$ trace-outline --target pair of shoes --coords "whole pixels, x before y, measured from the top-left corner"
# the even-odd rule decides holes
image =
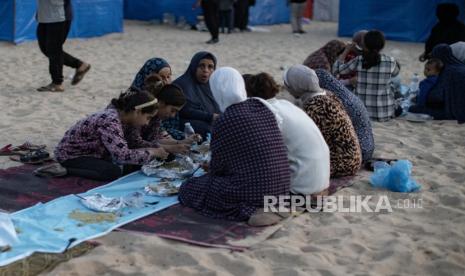
[[[49,85],[41,87],[36,90],[39,92],[64,92],[64,89],[62,85],[58,85],[53,83],[50,83]]]
[[[215,44],[219,42],[219,39],[217,38],[213,39],[212,39],[206,42],[208,44]]]
[[[91,69],[91,65],[89,64],[85,64],[84,62],[84,68],[82,69],[76,69],[76,71],[71,83],[71,85],[77,85],[83,78],[87,72]]]
[[[45,149],[47,145],[36,145],[29,142],[26,142],[21,145],[17,146],[13,146],[12,144],[9,144],[0,149],[0,156],[22,155],[26,154],[28,152],[26,151],[31,151],[41,149]]]
[[[364,164],[365,169],[369,171],[374,171],[374,164],[377,162],[385,162],[391,165],[395,162],[399,160],[395,159],[379,158],[378,158],[373,158],[369,160]]]
[[[31,151],[25,154],[18,156],[12,156],[9,158],[13,161],[15,161],[20,162],[26,164],[39,164],[52,160],[50,157],[49,153],[43,149],[39,149],[37,150]]]

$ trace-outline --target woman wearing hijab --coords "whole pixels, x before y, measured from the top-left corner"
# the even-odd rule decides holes
[[[438,19],[438,23],[432,28],[431,33],[427,40],[425,44],[425,50],[420,57],[420,61],[424,61],[430,57],[431,52],[436,45],[444,43],[449,45],[459,41],[465,41],[465,25],[457,19],[460,13],[459,8],[455,3],[442,3],[437,6],[436,11],[436,15]]]
[[[438,120],[458,120],[459,123],[465,123],[465,88],[464,84],[465,74],[465,65],[461,62],[453,55],[451,47],[446,44],[440,44],[433,48],[431,55],[432,58],[438,58],[443,62],[444,66],[438,78],[437,82],[429,92],[426,102],[426,108],[423,110],[417,110],[412,107],[409,111],[429,114]]]
[[[179,199],[181,203],[196,210],[203,215],[214,218],[241,221],[249,220],[264,204],[264,195],[277,196],[289,194],[290,178],[290,172],[286,149],[274,115],[262,102],[256,99],[247,99],[243,78],[235,69],[228,67],[218,69],[213,74],[211,80],[213,95],[223,113],[215,123],[213,129],[211,145],[211,159],[207,173],[200,177],[194,177],[189,179],[181,185],[179,192]]]
[[[337,97],[319,87],[319,81],[315,71],[303,65],[294,65],[284,73],[284,83],[287,89],[294,97],[299,98],[302,105],[302,109],[309,115],[319,128],[330,150],[331,177],[337,177],[353,175],[360,169],[362,160],[360,145],[354,128],[351,121],[344,108]]]
[[[312,69],[322,69],[331,72],[331,69],[338,56],[339,56],[346,46],[344,42],[337,40],[332,40],[321,48],[316,51],[308,56],[305,60],[303,64],[307,66]]]
[[[365,162],[372,158],[375,146],[371,124],[368,112],[362,101],[354,94],[345,87],[341,82],[336,79],[328,72],[324,70],[318,69],[315,71],[318,77],[320,87],[331,92],[340,100],[351,120],[359,141],[362,153],[362,161]]]
[[[291,170],[291,192],[295,194],[308,195],[315,195],[323,193],[329,187],[330,171],[330,156],[328,146],[318,127],[308,115],[289,101],[274,97],[279,93],[279,87],[272,77],[266,73],[261,73],[247,78],[246,83],[247,93],[249,97],[257,97],[274,113],[282,134],[287,150],[289,162]]]
[[[451,45],[450,46],[452,50],[454,57],[456,58],[464,64],[465,64],[465,42],[461,42],[463,41],[459,42],[458,42]]]
[[[211,125],[219,115],[220,110],[212,94],[209,82],[210,77],[216,67],[216,57],[212,54],[208,52],[198,52],[193,57],[188,68],[184,74],[174,81],[174,83],[181,87],[187,99],[187,103],[180,112],[181,125],[183,125],[187,122],[190,122],[194,130],[203,137],[205,138],[207,133],[211,132]]]
[[[146,90],[145,83],[147,79],[154,75],[156,75],[162,80],[163,84],[171,84],[172,71],[169,63],[165,59],[161,58],[151,58],[145,62],[136,75],[131,86],[131,90],[141,91]],[[148,126],[159,127],[165,131],[173,138],[177,140],[181,140],[185,139],[184,132],[180,131],[181,128],[180,123],[179,115],[177,113],[174,117],[163,120],[159,126],[159,124],[153,125],[154,122]]]
[[[350,52],[346,55],[346,57],[344,61],[346,63],[354,59],[358,56],[362,54],[363,48],[364,46],[363,39],[365,35],[368,31],[366,30],[362,30],[355,32],[352,39],[352,43],[356,46],[352,48]],[[356,79],[357,73],[355,72],[349,72],[351,73],[343,74],[339,74],[337,77],[348,89],[352,91],[354,90],[356,86],[357,78]],[[331,68],[334,63],[334,61],[331,66]]]

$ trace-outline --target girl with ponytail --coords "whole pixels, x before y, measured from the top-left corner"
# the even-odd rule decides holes
[[[395,110],[394,91],[391,90],[390,82],[393,77],[397,76],[400,70],[400,66],[394,58],[384,54],[381,52],[385,45],[385,41],[384,34],[377,30],[371,30],[366,33],[363,39],[363,54],[350,61],[344,62],[348,53],[354,50],[354,44],[348,44],[343,52],[336,61],[333,66],[333,75],[344,74],[348,74],[353,72],[357,72],[357,78],[356,87],[354,91],[359,97],[365,105],[371,119],[379,121],[387,121],[394,117]]]

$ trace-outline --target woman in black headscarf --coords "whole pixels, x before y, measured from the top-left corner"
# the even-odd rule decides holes
[[[453,3],[442,3],[437,6],[436,11],[436,15],[439,21],[433,28],[430,35],[425,44],[425,51],[420,57],[420,61],[424,61],[430,57],[431,52],[436,45],[443,43],[450,45],[459,41],[465,41],[465,25],[456,18],[459,16],[459,9],[457,5]]]
[[[195,54],[192,59],[188,68],[184,74],[174,81],[174,83],[181,87],[188,101],[179,113],[181,121],[181,125],[190,122],[195,131],[203,137],[206,138],[206,133],[211,132],[211,126],[214,120],[219,116],[220,112],[218,105],[214,99],[210,88],[209,81],[211,75],[216,68],[216,57],[211,53],[202,51]]]

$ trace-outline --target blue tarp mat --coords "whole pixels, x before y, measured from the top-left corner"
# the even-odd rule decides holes
[[[72,0],[73,10],[73,20],[69,36],[74,38],[79,37],[81,38],[99,36],[109,33],[123,31],[123,0]],[[5,40],[16,43],[20,43],[26,40],[32,40],[36,39],[36,30],[37,24],[35,17],[37,7],[36,0],[0,0],[0,40]]]
[[[433,26],[437,23],[436,12],[436,6],[440,3],[455,3],[459,6],[461,11],[460,18],[463,20],[465,16],[465,1],[461,0],[394,0],[384,1],[362,0],[340,0],[339,25],[338,36],[351,36],[357,31],[363,29],[377,29],[383,31],[385,35],[388,39],[403,41],[423,42],[427,39]]]
[[[197,15],[202,13],[201,7],[192,11],[192,7],[196,0],[124,0],[124,18],[128,19],[145,20],[162,19],[164,13],[170,13],[176,15],[177,21],[182,15],[189,24],[195,24]],[[289,23],[289,8],[286,4],[286,0],[257,0],[255,6],[251,7],[249,19],[250,25],[265,25],[285,23]]]
[[[82,223],[67,216],[73,211],[86,212],[93,212],[86,208],[75,195],[68,195],[43,204],[39,203],[31,207],[14,213],[10,215],[16,229],[19,229],[19,242],[12,245],[12,250],[0,254],[0,267],[28,256],[35,252],[58,253],[64,251],[71,239],[74,239],[73,246],[90,239],[96,238],[106,234],[118,227],[178,203],[178,196],[162,197],[144,195],[144,202],[159,202],[155,205],[147,204],[142,208],[128,207],[124,208],[114,222]],[[145,176],[139,171],[104,186],[99,187],[79,195],[84,196],[99,193],[107,197],[122,197],[135,192],[144,192],[144,187],[149,184],[154,185],[159,182],[159,178]],[[197,171],[196,176],[200,175],[204,172]],[[177,180],[177,186],[181,185],[181,180]]]

